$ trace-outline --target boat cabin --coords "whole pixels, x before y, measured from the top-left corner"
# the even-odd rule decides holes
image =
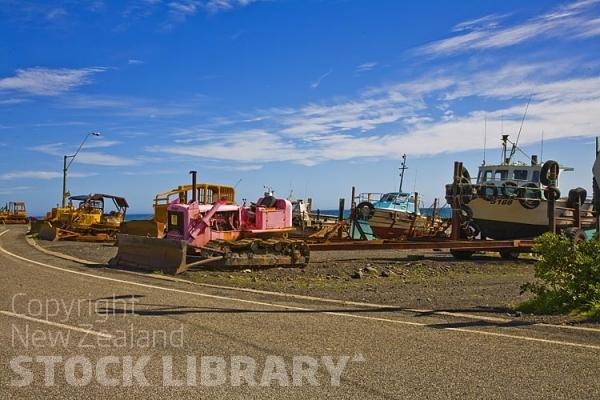
[[[522,186],[525,184],[532,183],[541,188],[540,180],[540,176],[542,165],[536,163],[535,165],[517,164],[486,165],[480,166],[477,179],[477,184],[483,185],[486,184],[493,184],[500,187],[507,182],[513,182],[518,186]],[[573,171],[573,168],[560,166],[560,171]]]
[[[540,175],[541,165],[528,166],[526,165],[488,165],[480,167],[477,179],[477,183],[480,184],[492,183],[500,187],[504,182],[511,181],[520,186],[526,183],[534,183],[539,186],[540,180]]]
[[[419,215],[419,209],[415,205],[415,197],[413,193],[399,192],[392,192],[390,193],[383,194],[379,200],[373,204],[375,209],[386,209],[398,211],[402,211],[410,213],[415,213],[415,210]]]

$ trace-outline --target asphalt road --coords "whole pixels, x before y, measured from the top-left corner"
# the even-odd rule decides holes
[[[442,312],[416,312],[402,309],[402,305],[386,308],[287,297],[280,295],[200,286],[86,266],[41,253],[25,242],[23,226],[0,227],[0,337],[1,343],[0,398],[166,398],[320,398],[367,399],[384,398],[413,399],[432,398],[600,398],[600,329],[517,323],[501,316],[494,318]]]

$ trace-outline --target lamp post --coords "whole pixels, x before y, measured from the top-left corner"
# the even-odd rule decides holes
[[[86,135],[76,151],[73,155],[64,155],[63,162],[63,176],[62,199],[62,207],[65,208],[66,206],[66,199],[69,197],[67,193],[66,183],[67,179],[67,173],[68,169],[83,146],[87,139],[91,136],[100,136],[100,132],[90,132],[86,134]],[[71,159],[67,164],[67,160],[70,158]]]

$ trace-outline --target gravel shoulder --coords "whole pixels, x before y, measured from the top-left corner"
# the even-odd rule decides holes
[[[475,254],[471,260],[456,260],[446,251],[357,250],[353,251],[320,251],[311,253],[311,261],[306,268],[279,268],[212,270],[207,268],[185,273],[179,277],[198,283],[273,291],[350,301],[381,304],[410,309],[421,309],[479,313],[535,322],[558,323],[586,323],[570,316],[542,315],[523,315],[513,310],[515,306],[530,298],[530,294],[521,294],[520,285],[534,280],[534,259],[526,254],[515,260],[505,260],[493,253]],[[75,242],[51,242],[39,240],[38,245],[45,249],[105,265],[118,252],[114,244]]]

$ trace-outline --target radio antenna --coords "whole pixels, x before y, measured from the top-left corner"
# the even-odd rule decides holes
[[[525,119],[527,114],[528,108],[532,99],[533,93],[530,96],[526,105],[525,111],[523,115],[519,130],[517,136],[516,140],[512,145],[511,151],[508,159],[509,163],[510,161],[514,155],[517,149],[518,142],[521,134],[524,122]]]
[[[485,166],[486,162],[486,150],[487,132],[487,116],[485,116],[484,119],[484,135],[483,154],[483,161],[482,165]]]

